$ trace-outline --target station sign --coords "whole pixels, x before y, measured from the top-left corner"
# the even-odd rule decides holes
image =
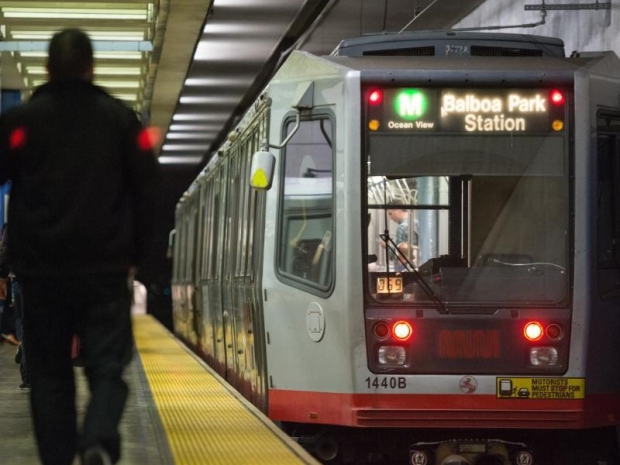
[[[450,88],[440,89],[418,88],[390,88],[369,90],[367,98],[367,124],[371,132],[405,133],[410,132],[432,132],[436,131],[466,134],[496,134],[500,133],[523,134],[557,131],[563,130],[564,108],[565,97],[560,91],[551,89],[524,89]]]

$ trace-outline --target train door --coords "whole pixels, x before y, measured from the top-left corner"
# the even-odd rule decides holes
[[[214,357],[216,370],[222,377],[226,376],[227,361],[226,357],[227,351],[226,346],[225,307],[223,295],[225,270],[224,266],[227,247],[227,223],[228,217],[226,213],[227,195],[228,162],[223,162],[218,168],[213,178],[214,190],[212,200],[212,228],[211,245],[212,251],[209,269],[209,291],[208,304],[212,315],[214,343]]]
[[[236,330],[236,322],[235,315],[239,313],[236,308],[238,304],[238,296],[236,295],[235,280],[238,268],[238,252],[241,247],[240,240],[239,219],[243,213],[238,210],[242,199],[241,187],[242,183],[242,157],[235,146],[229,150],[229,164],[228,198],[226,212],[226,228],[225,255],[223,274],[223,318],[226,360],[226,370],[225,378],[233,387],[238,388],[238,381],[237,374],[239,370],[236,354],[237,350],[235,338]]]
[[[176,212],[176,229],[174,247],[174,252],[173,284],[172,288],[173,298],[173,316],[174,332],[182,338],[186,339],[187,306],[184,283],[185,277],[185,265],[187,252],[186,243],[187,222],[184,214],[185,210],[184,206],[179,206]]]
[[[257,133],[248,131],[240,139],[237,147],[238,151],[237,159],[240,178],[238,203],[236,209],[238,213],[234,230],[237,236],[234,274],[233,278],[234,342],[238,383],[238,390],[250,400],[259,387],[256,381],[257,376],[254,349],[254,315],[259,307],[254,290],[256,275],[254,252],[255,248],[260,248],[261,241],[254,243],[254,230],[256,223],[257,192],[251,189],[249,183],[243,181],[249,179],[249,171],[252,154],[259,148]]]
[[[219,287],[213,285],[213,277],[215,273],[215,266],[217,249],[215,245],[217,238],[217,225],[218,214],[217,201],[218,197],[217,190],[218,183],[213,181],[218,178],[216,173],[210,177],[203,190],[203,202],[201,206],[203,210],[203,220],[201,228],[201,239],[204,243],[201,259],[201,275],[200,280],[202,320],[202,355],[210,365],[215,366],[215,352],[216,354],[214,323],[214,308],[213,295]]]
[[[192,322],[192,340],[196,340],[195,345],[199,354],[202,354],[202,347],[203,343],[202,339],[204,331],[203,318],[203,305],[201,279],[202,275],[204,250],[204,229],[202,226],[204,221],[205,213],[204,205],[205,201],[205,193],[206,189],[203,182],[199,187],[199,192],[195,199],[195,210],[194,219],[192,223],[194,230],[194,241],[191,272],[192,294],[193,317]]]
[[[198,341],[196,332],[197,324],[197,312],[195,295],[196,287],[196,276],[197,242],[198,226],[197,222],[198,208],[198,198],[193,198],[190,202],[186,218],[187,219],[186,240],[186,251],[185,274],[184,284],[185,300],[187,307],[186,333],[187,341],[191,346],[196,347]]]

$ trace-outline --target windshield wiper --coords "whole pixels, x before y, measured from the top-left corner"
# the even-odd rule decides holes
[[[384,234],[380,234],[379,237],[383,240],[386,245],[386,259],[390,258],[387,250],[391,251],[398,260],[405,265],[408,271],[413,273],[417,282],[422,289],[432,301],[435,305],[440,314],[449,314],[450,312],[442,301],[428,284],[423,277],[408,258],[397,246],[397,245],[390,236],[388,231]],[[386,268],[388,275],[388,279],[390,271],[388,265]],[[385,261],[389,264],[389,259]]]

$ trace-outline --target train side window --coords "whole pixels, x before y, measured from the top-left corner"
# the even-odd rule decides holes
[[[597,174],[597,238],[598,286],[599,296],[604,300],[620,297],[620,112],[605,112],[598,113],[597,156],[598,165]]]
[[[332,239],[334,234],[333,225],[333,178],[332,174],[333,158],[332,142],[333,136],[332,122],[326,115],[300,121],[299,129],[286,146],[283,161],[283,182],[281,186],[278,245],[278,269],[282,279],[290,284],[297,285],[310,291],[317,290],[321,293],[329,292],[333,278],[333,269]],[[284,123],[287,135],[293,128],[296,122],[291,118]]]

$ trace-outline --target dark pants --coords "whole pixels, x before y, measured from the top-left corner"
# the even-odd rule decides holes
[[[30,385],[30,380],[28,375],[26,357],[24,351],[23,322],[24,315],[23,308],[23,301],[19,284],[16,280],[12,280],[11,284],[13,300],[16,313],[16,331],[17,337],[20,341],[21,345],[19,349],[21,353],[20,358],[19,365],[22,383],[26,385]]]
[[[24,318],[24,336],[27,342],[24,347],[28,362],[28,372],[31,383],[31,411],[40,458],[44,465],[70,465],[76,453],[96,444],[103,445],[115,463],[120,457],[120,438],[118,427],[129,390],[122,378],[124,367],[130,362],[133,351],[133,343],[130,310],[131,301],[126,275],[104,276],[56,279],[22,278],[20,282],[26,318]],[[80,354],[91,393],[91,398],[87,408],[81,434],[78,438],[76,419],[74,370],[72,362],[72,340],[75,333],[81,340]]]

